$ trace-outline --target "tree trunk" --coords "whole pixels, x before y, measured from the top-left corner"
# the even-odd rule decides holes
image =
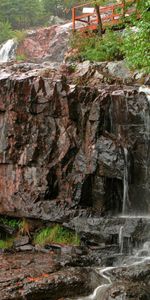
[[[102,36],[102,21],[100,12],[99,7],[99,5],[95,4],[95,8],[97,16],[98,26],[98,32],[100,36],[101,38]]]

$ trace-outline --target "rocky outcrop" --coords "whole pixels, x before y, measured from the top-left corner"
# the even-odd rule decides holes
[[[15,216],[20,216],[44,219],[46,220],[63,222],[77,214],[79,208],[87,209],[99,215],[122,213],[123,199],[126,203],[126,211],[143,214],[150,212],[149,195],[149,105],[146,95],[138,92],[138,87],[134,86],[112,85],[102,84],[101,80],[98,81],[97,88],[93,86],[90,87],[91,77],[86,81],[86,86],[82,86],[85,76],[76,83],[76,79],[67,72],[65,65],[58,73],[50,68],[32,71],[32,66],[19,67],[12,66],[9,71],[1,73],[0,88],[0,213]],[[98,70],[94,70],[93,77]],[[124,188],[129,185],[129,190]]]
[[[89,267],[85,267],[85,256],[79,254],[70,256],[66,253],[54,253],[52,250],[47,253],[28,252],[5,254],[0,255],[0,264],[1,268],[0,277],[0,290],[1,300],[21,300],[25,299],[46,300],[44,299],[61,300],[74,299],[80,296],[80,299],[85,299],[83,296],[93,293],[93,295],[85,298],[88,299],[101,299],[101,297],[118,300],[124,298],[126,295],[126,299],[149,300],[149,282],[150,266],[148,257],[141,260],[139,256],[124,257],[117,255],[112,257],[113,262],[118,262],[123,258],[123,262],[117,266],[105,268],[100,265],[100,255],[98,252],[97,259],[96,268],[91,268],[90,259],[88,263]],[[107,262],[111,262],[108,258]]]
[[[94,272],[88,268],[80,268],[66,267],[65,269],[61,267],[61,262],[62,258],[60,256],[60,264],[58,261],[59,257],[51,253],[46,254],[30,253],[24,253],[22,254],[11,254],[13,255],[4,254],[0,256],[1,273],[0,276],[0,294],[2,300],[13,300],[30,299],[41,300],[50,299],[55,300],[59,299],[63,297],[67,297],[81,294],[83,295],[87,292],[91,292],[96,285],[96,281],[92,283],[92,276],[94,276]],[[89,272],[89,276],[87,278],[87,272]]]
[[[19,58],[23,57],[25,60],[30,61],[36,61],[40,62],[45,61],[57,62],[62,63],[65,57],[65,53],[68,51],[69,45],[69,40],[71,35],[72,29],[72,22],[68,22],[68,23],[62,25],[58,25],[59,23],[58,21],[56,25],[50,26],[46,28],[41,28],[27,32],[27,34],[23,41],[19,43],[19,45],[16,52],[18,57]],[[77,22],[77,27],[81,26],[80,21],[78,24]]]

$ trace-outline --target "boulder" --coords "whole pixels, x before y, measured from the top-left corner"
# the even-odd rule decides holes
[[[109,62],[106,67],[106,70],[107,68],[109,74],[113,76],[113,77],[120,78],[123,80],[129,79],[127,80],[131,82],[132,82],[132,74],[128,67],[126,65],[124,61],[119,61],[115,62]]]
[[[29,237],[27,236],[21,236],[23,237],[19,237],[15,239],[14,243],[14,247],[18,247],[27,245],[28,243],[29,245]]]

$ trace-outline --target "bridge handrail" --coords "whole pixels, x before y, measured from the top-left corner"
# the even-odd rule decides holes
[[[93,21],[89,19],[91,18],[89,17],[96,16],[96,12],[90,13],[83,13],[79,15],[76,15],[76,10],[79,8],[83,7],[83,8],[88,6],[89,4],[92,8],[92,4],[93,6],[94,2],[89,2],[87,3],[81,4],[76,6],[72,8],[72,16],[73,30],[75,30],[75,22],[78,21],[84,22],[88,24],[90,27],[90,23],[93,23]],[[120,13],[115,13],[115,11],[117,8],[121,8],[123,9],[125,8],[125,4],[123,2],[121,3],[112,4],[105,6],[99,6],[100,10],[101,13],[108,12],[113,12],[109,15],[108,20],[109,18],[113,20],[117,16],[119,17],[123,16],[124,12]],[[133,0],[128,0],[126,3],[126,4],[131,3],[135,4]],[[102,21],[107,19],[107,16],[102,16]],[[83,20],[83,18],[88,18],[88,20]],[[126,12],[126,13],[129,12],[128,8]],[[96,21],[96,18],[95,19]],[[92,24],[91,25],[92,27]]]

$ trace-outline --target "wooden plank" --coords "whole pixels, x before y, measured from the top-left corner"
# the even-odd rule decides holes
[[[79,16],[77,16],[76,15],[75,20],[79,20],[84,18],[96,15],[97,14],[90,14],[86,13],[88,14],[83,14]]]

